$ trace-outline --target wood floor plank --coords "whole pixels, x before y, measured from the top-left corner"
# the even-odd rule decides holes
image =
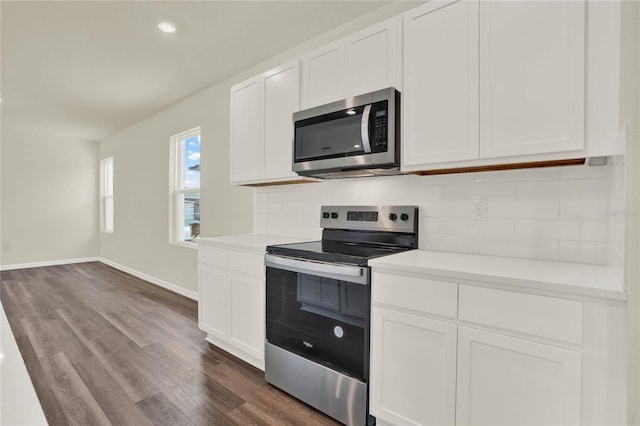
[[[120,385],[128,395],[132,401],[137,402],[157,394],[160,390],[154,386],[150,380],[136,368],[133,363],[129,361],[127,352],[122,350],[123,346],[112,342],[107,343],[101,340],[92,340],[87,342],[90,349],[101,364]]]
[[[112,424],[116,425],[149,426],[154,425],[151,421],[144,413],[128,396],[121,387],[102,366],[96,358],[92,357],[74,362],[73,365],[77,372]]]
[[[64,426],[68,424],[67,420],[61,405],[56,396],[52,381],[45,372],[34,350],[28,337],[26,336],[16,337],[16,342],[25,363],[28,368],[30,377],[48,423],[51,425],[57,425]]]
[[[238,424],[245,425],[264,425],[277,424],[278,421],[264,412],[256,408],[250,403],[246,403],[226,414]]]
[[[51,369],[53,384],[57,397],[70,424],[81,425],[111,425],[111,423],[64,353],[57,353],[52,356]]]
[[[319,424],[338,424],[325,417],[324,423],[313,422],[309,415],[312,411],[307,406],[302,404],[279,390],[263,381],[259,381],[249,376],[243,371],[228,364],[222,364],[217,367],[215,376],[220,383],[244,399],[248,401],[259,410],[276,419],[279,424],[297,424],[304,418],[304,425]]]
[[[21,320],[26,333],[29,337],[36,352],[39,358],[45,358],[50,357],[58,353],[64,352],[66,356],[72,359],[79,359],[91,356],[91,352],[77,337],[69,328],[61,318],[55,320],[28,318]]]
[[[2,285],[5,294],[8,300],[3,300],[3,305],[7,304],[12,314],[12,318],[22,319],[27,318],[39,318],[39,311],[36,309],[20,284],[20,283],[24,281],[12,280],[9,281],[3,281]],[[7,315],[7,316],[9,320],[9,315]]]
[[[334,421],[265,382],[263,372],[206,342],[197,325],[197,303],[98,262],[9,271],[0,275],[0,297],[48,421],[51,425],[82,424],[152,425],[240,425],[253,424],[276,425],[336,425]]]
[[[53,276],[42,280],[47,284],[47,291],[50,296],[57,301],[56,305],[58,309],[65,309],[70,311],[83,310],[93,310],[92,307],[80,299],[76,293],[65,289],[64,283],[67,281],[64,277]],[[86,282],[79,285],[83,287],[87,287]]]
[[[47,290],[48,285],[43,279],[39,279],[26,282],[19,282],[18,284],[26,296],[37,313],[38,318],[43,319],[57,319],[59,315],[54,311],[60,306],[61,302],[58,297]]]
[[[18,270],[1,271],[0,274],[0,280],[4,282],[4,281],[8,282],[11,281],[20,280],[24,280],[28,279],[28,276],[24,274],[26,274],[28,270],[26,269],[16,269]]]
[[[144,412],[153,424],[158,425],[174,426],[175,425],[195,425],[195,423],[169,401],[163,394],[159,393],[142,400],[137,403],[138,407]]]
[[[18,307],[11,299],[11,297],[8,292],[6,285],[0,283],[0,302],[5,311],[5,313],[8,319],[10,318],[10,325],[13,333],[16,338],[25,335],[25,332],[20,321],[21,317]]]

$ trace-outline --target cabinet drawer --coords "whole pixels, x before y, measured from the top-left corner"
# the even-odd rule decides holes
[[[261,277],[265,277],[265,271],[264,254],[251,253],[240,251],[229,250],[227,254],[227,267],[232,270]]]
[[[577,344],[582,344],[583,308],[582,302],[564,299],[470,286],[461,285],[459,291],[459,319],[504,329]]]
[[[386,304],[429,314],[433,314],[457,319],[457,284],[432,280],[373,272],[372,278],[372,297],[374,303]]]
[[[200,245],[198,248],[198,262],[221,267],[226,267],[227,263],[227,250],[219,248]]]

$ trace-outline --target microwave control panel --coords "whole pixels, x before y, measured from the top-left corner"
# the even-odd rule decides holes
[[[387,102],[385,101],[381,109],[376,109],[371,113],[375,116],[373,121],[373,125],[372,152],[383,152],[387,151],[387,138],[388,126],[387,111],[386,106]]]

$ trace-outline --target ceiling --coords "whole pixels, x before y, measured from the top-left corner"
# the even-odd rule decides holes
[[[98,141],[149,116],[182,99],[232,76],[272,56],[367,12],[385,5],[387,1],[11,1],[1,0],[0,15],[2,125],[17,129],[37,129],[47,137]],[[173,34],[161,33],[156,24],[164,20],[174,23],[178,31]]]

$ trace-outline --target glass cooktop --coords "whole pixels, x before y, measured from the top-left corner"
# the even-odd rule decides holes
[[[349,243],[329,241],[312,241],[307,242],[268,246],[266,251],[272,254],[325,262],[353,264],[360,266],[367,266],[368,259],[371,259],[410,250],[411,248],[392,246],[366,245],[354,243]]]

